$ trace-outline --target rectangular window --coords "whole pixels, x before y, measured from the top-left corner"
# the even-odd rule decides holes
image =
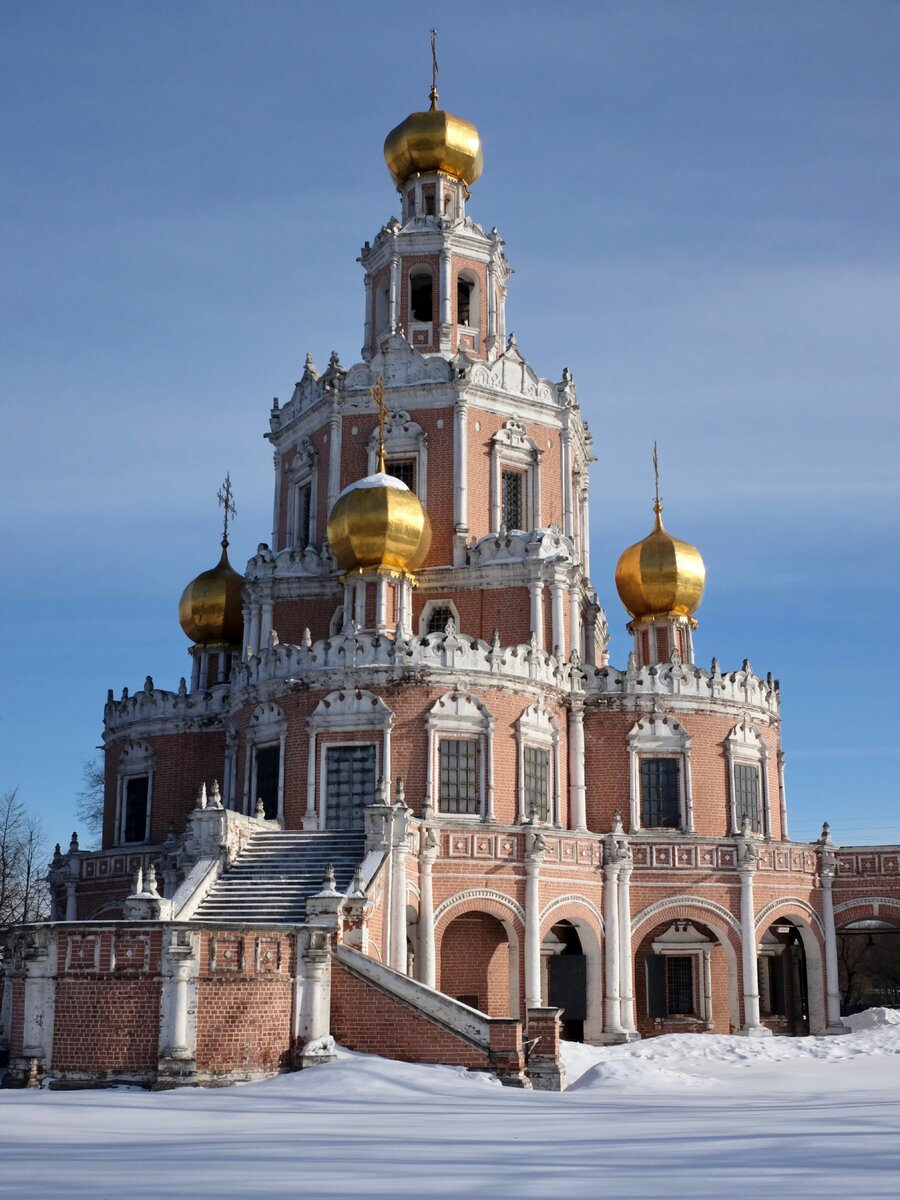
[[[364,808],[374,802],[376,790],[376,746],[371,744],[329,746],[325,750],[325,807],[326,825],[329,830],[348,830],[359,831],[364,828]]]
[[[524,528],[524,483],[525,477],[522,472],[511,470],[501,470],[501,513],[502,523],[507,530]]]
[[[479,760],[479,739],[464,740],[446,739],[439,742],[440,776],[439,808],[440,812],[477,815],[479,811],[478,780]]]
[[[549,821],[549,752],[545,749],[528,746],[524,746],[524,814],[526,818],[533,817],[541,821]]]
[[[256,748],[256,793],[253,798],[252,809],[255,813],[257,800],[262,799],[265,818],[272,821],[278,817],[278,799],[280,764],[280,745],[276,744]]]
[[[402,460],[388,460],[386,464],[386,474],[398,479],[406,485],[410,491],[415,491],[415,460],[411,459],[406,459]]]
[[[759,769],[756,764],[734,763],[735,798],[735,810],[738,827],[741,828],[745,816],[749,818],[751,831],[757,832],[761,831],[759,785]]]
[[[297,497],[297,527],[296,545],[303,549],[310,544],[311,520],[311,511],[312,489],[310,483],[298,488]]]
[[[679,762],[674,758],[642,758],[640,764],[642,823],[645,828],[676,828],[680,827]]]
[[[435,606],[430,612],[427,625],[426,634],[437,633],[443,634],[449,621],[453,619],[453,611],[447,606]]]
[[[695,1014],[693,975],[693,958],[689,956],[666,956],[666,995],[668,1016],[691,1016]]]
[[[124,788],[124,803],[123,842],[142,842],[146,839],[149,791],[149,776],[126,778]]]

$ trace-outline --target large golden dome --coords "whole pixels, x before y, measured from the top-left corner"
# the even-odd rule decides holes
[[[213,645],[240,646],[243,638],[242,590],[243,578],[230,565],[227,554],[227,541],[223,538],[221,559],[216,566],[200,574],[184,589],[179,606],[179,621],[187,637],[198,645]]]
[[[414,112],[388,134],[384,146],[385,160],[398,189],[415,173],[441,171],[468,184],[477,180],[483,170],[483,154],[478,132],[474,125],[450,113],[437,108],[435,93],[430,110],[423,112]]]
[[[653,506],[656,514],[654,528],[648,536],[623,552],[616,567],[615,582],[621,601],[631,616],[639,621],[669,616],[690,617],[701,602],[705,585],[705,567],[700,553],[693,545],[672,536],[664,529],[661,518],[662,507],[658,502]]]
[[[343,571],[389,569],[405,573],[414,571],[424,561],[431,544],[431,525],[428,515],[414,493],[400,480],[379,471],[350,485],[338,497],[328,518],[328,541],[339,566]]]

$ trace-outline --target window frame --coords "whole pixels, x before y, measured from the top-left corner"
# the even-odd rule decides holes
[[[155,769],[155,753],[149,744],[145,742],[128,741],[123,747],[117,763],[115,829],[114,836],[116,845],[137,845],[149,842],[152,823],[153,788]],[[144,777],[148,779],[144,837],[136,841],[126,841],[125,834],[127,811],[127,787],[130,780]]]
[[[640,718],[627,735],[630,764],[629,779],[630,801],[630,833],[638,832],[644,829],[641,781],[641,761],[646,758],[676,758],[679,762],[680,825],[676,829],[687,834],[694,834],[691,757],[692,737],[672,713],[658,712]],[[659,827],[667,830],[673,827]]]
[[[683,772],[681,768],[681,756],[673,754],[641,754],[639,761],[640,783],[640,821],[642,829],[655,830],[672,830],[677,831],[683,828],[684,818],[683,787]],[[664,763],[673,765],[675,772],[674,805],[673,813],[674,823],[653,822],[647,819],[649,802],[644,790],[645,772],[650,766]]]
[[[245,815],[255,817],[257,802],[257,751],[278,745],[279,751],[279,763],[277,793],[277,807],[275,816],[266,819],[283,822],[284,812],[285,747],[287,728],[285,714],[278,705],[271,701],[257,705],[253,712],[244,737],[244,777],[242,810]]]
[[[381,764],[383,757],[383,748],[375,736],[333,740],[319,738],[318,787],[320,802],[320,828],[329,830],[327,805],[328,761],[328,751],[345,749],[361,746],[372,747],[374,751],[374,772],[372,798],[363,808],[369,807],[378,801],[378,784],[381,777]]]
[[[714,1027],[711,964],[711,957],[715,944],[688,920],[675,920],[661,935],[652,942],[652,954],[665,962],[665,995],[667,1012],[665,1016],[653,1016],[650,1012],[651,993],[650,986],[651,965],[648,957],[645,961],[645,991],[647,1015],[656,1020],[667,1020],[704,1025],[708,1030]],[[689,959],[692,966],[691,984],[694,1007],[694,1013],[677,1013],[669,1011],[669,996],[668,959]]]
[[[483,791],[483,760],[484,754],[481,737],[473,736],[454,735],[456,736],[440,736],[437,740],[437,811],[441,816],[460,817],[473,817],[481,815],[481,798]],[[474,794],[465,801],[472,807],[465,810],[444,807],[445,798],[449,803],[449,797],[444,797],[444,777],[445,769],[444,752],[451,747],[458,747],[463,745],[471,746],[474,757],[474,766],[472,770],[474,789]]]
[[[436,701],[427,715],[428,753],[426,776],[426,807],[444,818],[469,822],[475,820],[494,821],[493,783],[493,736],[495,720],[480,697],[458,690],[445,694]],[[480,744],[478,780],[478,802],[474,814],[441,812],[439,805],[440,797],[440,742],[445,739],[478,740]]]
[[[444,628],[437,630],[429,630],[428,626],[434,611],[440,609],[448,609],[458,633],[460,629],[460,620],[457,606],[450,598],[436,598],[426,602],[419,617],[419,637],[432,636],[436,634],[443,634]]]
[[[320,701],[308,720],[306,807],[302,820],[303,830],[325,830],[327,814],[325,805],[324,748],[342,744],[376,744],[376,785],[381,777],[388,785],[391,778],[391,734],[395,716],[381,698],[366,690],[348,688],[331,692]],[[342,737],[322,736],[337,734],[347,735]]]
[[[404,410],[396,409],[389,412],[384,431],[384,446],[386,463],[396,460],[410,460],[414,465],[415,494],[424,507],[428,508],[428,440],[426,430]],[[368,474],[372,474],[378,469],[379,429],[376,424],[366,442]]]
[[[756,837],[771,838],[771,815],[768,771],[769,751],[760,729],[746,716],[733,727],[725,741],[725,747],[727,756],[732,837],[741,833],[741,816],[738,811],[738,803],[736,769],[738,765],[757,767],[758,777],[759,828],[750,830]]]
[[[491,530],[496,533],[500,530],[503,520],[502,475],[504,471],[515,471],[524,474],[522,499],[523,509],[523,533],[541,527],[541,450],[536,441],[528,435],[525,425],[516,415],[505,422],[493,437],[491,443]]]
[[[318,455],[309,438],[304,436],[299,443],[297,451],[287,472],[288,498],[283,544],[285,548],[303,552],[309,547],[316,548],[318,537],[317,509],[318,505]],[[309,517],[306,543],[300,544],[300,531],[302,496],[308,490],[309,498]]]
[[[529,821],[529,816],[525,785],[525,748],[539,749],[548,752],[548,796],[547,815],[540,823],[560,827],[562,823],[562,787],[560,757],[560,731],[559,724],[542,699],[524,710],[516,722],[517,754],[517,796],[518,820],[523,823]]]

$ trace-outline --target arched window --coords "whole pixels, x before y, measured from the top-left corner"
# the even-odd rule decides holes
[[[117,770],[117,805],[116,828],[117,840],[119,844],[144,842],[150,839],[154,754],[148,743],[129,741],[124,747],[118,761]]]
[[[430,323],[433,318],[433,279],[431,271],[426,267],[416,267],[410,273],[410,299],[409,306],[411,323]]]
[[[462,270],[457,277],[456,300],[456,319],[459,326],[477,331],[479,327],[480,319],[479,305],[480,291],[477,277],[471,270]],[[473,348],[477,348],[477,337]]]

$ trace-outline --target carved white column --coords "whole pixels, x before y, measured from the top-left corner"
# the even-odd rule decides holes
[[[260,619],[261,617],[259,604],[255,603],[250,606],[250,630],[248,640],[248,649],[255,654],[259,653],[260,641]]]
[[[569,588],[569,600],[570,650],[577,652],[584,662],[586,657],[582,643],[582,633],[579,589],[576,584],[571,584]]]
[[[396,332],[399,319],[400,300],[399,291],[399,279],[400,259],[399,255],[395,254],[391,256],[390,265],[389,304],[389,330],[392,334]]]
[[[326,519],[336,501],[341,489],[340,467],[341,461],[342,423],[336,400],[332,409],[329,427],[329,454]]]
[[[543,583],[539,580],[529,584],[531,603],[531,628],[539,648],[544,649],[543,610]]]
[[[620,945],[618,899],[618,881],[620,865],[617,859],[606,862],[603,868],[603,905],[605,948],[605,1033],[609,1038],[624,1037],[624,1030],[621,1023],[620,968]],[[616,853],[614,846],[611,850],[607,841],[607,858]]]
[[[449,250],[445,248],[441,251],[440,258],[440,322],[442,326],[450,326],[452,322],[452,288],[451,259]]]
[[[579,700],[572,699],[568,716],[569,786],[569,827],[581,831],[586,830],[585,744],[583,703]]]
[[[302,819],[302,827],[305,831],[319,829],[319,824],[316,811],[316,733],[313,729],[309,735],[308,744],[307,785],[306,810]],[[325,828],[325,817],[323,813],[322,827]]]
[[[685,744],[684,759],[685,822],[685,833],[694,834],[693,801],[693,796],[690,741]]]
[[[552,640],[552,649],[559,652],[560,658],[565,659],[567,655],[565,624],[565,614],[564,597],[566,586],[564,582],[555,579],[551,584]]]
[[[66,893],[66,902],[65,921],[69,922],[77,920],[77,899],[76,895],[77,881],[73,879],[66,881],[65,885]]]
[[[488,332],[488,351],[492,350],[497,334],[496,274],[494,259],[488,261],[487,274],[487,288],[488,294],[487,298]]]
[[[495,816],[494,807],[494,765],[493,742],[495,722],[493,718],[488,721],[485,742],[485,778],[484,782],[485,790],[485,800],[483,820],[487,822],[492,822]]]
[[[272,548],[276,551],[284,544],[283,533],[280,527],[280,510],[282,490],[281,454],[275,450],[273,457],[275,476],[275,483],[273,509],[272,540]]]
[[[742,839],[738,841],[739,866],[741,893],[741,928],[743,991],[745,1023],[742,1032],[750,1036],[764,1036],[770,1032],[760,1024],[760,1013],[753,885],[756,863],[751,843]]]
[[[366,274],[364,282],[365,288],[365,308],[364,345],[362,351],[362,358],[368,362],[372,355],[373,341],[373,284],[371,275]]]
[[[39,929],[30,935],[24,953],[25,979],[23,999],[23,1029],[22,1058],[26,1060],[37,1059],[42,1072],[51,1067],[55,1012],[57,949],[57,937],[45,929]]]
[[[713,1001],[711,967],[711,954],[712,946],[703,947],[702,958],[704,1000],[706,1027],[711,1030],[714,1026]]]
[[[434,862],[438,852],[437,838],[432,830],[423,830],[423,846],[420,858],[419,871],[420,904],[419,911],[419,980],[431,988],[436,988],[435,935],[432,872]]]
[[[391,860],[391,910],[390,965],[396,970],[406,975],[408,969],[406,875],[407,835],[409,820],[407,811],[395,805],[393,813]]]
[[[820,874],[822,889],[823,921],[825,941],[826,1017],[829,1031],[842,1032],[844,1028],[840,1011],[841,1006],[836,935],[832,889],[833,879],[836,872],[836,860],[833,852],[825,850],[822,855]]]
[[[459,399],[454,406],[454,525],[456,534],[465,535],[468,531],[467,482],[468,457],[467,448],[467,407],[465,401]]]
[[[317,1041],[328,1036],[330,1032],[330,1005],[329,1001],[330,961],[326,934],[320,930],[299,930],[297,936],[297,994],[295,998],[295,1034],[305,1044]]]
[[[268,647],[270,633],[272,632],[273,626],[273,610],[274,606],[271,597],[262,600],[261,611],[261,619],[259,637],[259,646],[264,649]]]
[[[781,819],[781,836],[782,840],[787,840],[789,836],[785,787],[784,772],[785,764],[783,751],[779,750],[777,757],[780,811]]]
[[[196,1054],[196,981],[198,964],[196,957],[196,934],[188,930],[180,930],[169,928],[163,950],[159,1055],[161,1060],[193,1061]],[[165,1064],[160,1063],[160,1074],[166,1073]]]
[[[533,838],[532,846],[526,853],[524,865],[526,874],[525,887],[525,938],[524,955],[525,977],[525,1009],[541,1007],[540,909],[539,904],[540,869],[544,854],[543,839],[538,835],[527,835]]]
[[[564,417],[566,423],[561,431],[560,438],[561,489],[563,501],[563,532],[566,537],[573,537],[573,491],[574,485],[571,464],[571,455],[570,434],[568,426],[569,413],[566,409]]]
[[[581,559],[584,573],[587,578],[590,574],[590,520],[587,488],[585,487],[580,498],[581,508],[581,522],[582,538]]]
[[[620,858],[618,889],[619,958],[620,978],[620,1005],[621,1023],[625,1033],[633,1036],[636,1032],[634,1017],[633,976],[633,964],[631,928],[630,883],[633,861],[630,853],[627,849],[627,843],[620,842],[620,854],[625,856]]]

